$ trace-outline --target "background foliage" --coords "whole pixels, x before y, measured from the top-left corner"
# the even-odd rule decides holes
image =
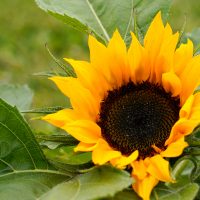
[[[85,200],[100,198],[117,200],[122,198],[131,199],[139,199],[133,191],[126,189],[134,180],[130,178],[129,173],[114,168],[110,166],[93,167],[90,153],[73,153],[73,146],[78,142],[68,135],[63,135],[53,128],[35,121],[31,125],[34,131],[32,131],[19,112],[26,113],[33,99],[32,107],[50,107],[44,110],[32,110],[32,112],[47,113],[53,112],[50,106],[60,105],[54,111],[69,103],[68,99],[60,94],[53,84],[46,79],[47,71],[57,71],[57,65],[49,54],[48,47],[59,60],[66,56],[78,59],[88,59],[87,35],[74,30],[39,10],[34,1],[17,0],[9,1],[2,0],[0,16],[1,25],[0,38],[0,96],[10,104],[0,100],[0,128],[1,132],[0,149],[0,196],[4,199],[12,199],[13,195],[20,198],[19,190],[26,191],[24,199],[38,199],[45,200],[70,198]],[[199,146],[200,142],[200,128],[197,128],[193,134],[187,138],[190,145],[179,160],[170,160],[172,164],[172,174],[177,179],[177,183],[160,183],[152,193],[152,199],[193,199],[199,190],[200,168]],[[70,12],[75,11],[76,16],[83,24],[80,29],[96,32],[97,37],[106,41],[113,30],[111,25],[124,23],[116,19],[109,25],[107,19],[101,19],[108,31],[108,35],[101,33],[97,24],[92,24],[89,14],[76,13],[78,0],[67,8],[60,7],[56,0],[52,0],[54,7],[49,7],[48,0],[36,0],[42,5],[52,11],[56,17],[66,19],[75,25],[76,21],[71,20]],[[175,0],[170,15],[170,21],[175,30],[180,30],[185,24],[185,32],[190,31],[195,27],[200,27],[200,21],[198,16],[200,5],[197,1]],[[140,1],[137,17],[137,23],[141,32],[145,31],[147,21],[160,7],[156,8],[156,1],[166,12],[170,0],[166,1],[154,0],[153,3],[146,0],[134,0],[134,6]],[[193,37],[197,53],[199,53],[199,28],[185,36]],[[92,1],[94,8],[101,6],[102,0]],[[129,8],[130,1],[117,0],[124,6]],[[128,39],[126,32],[127,28],[120,25],[119,29]],[[44,135],[46,126],[51,133],[57,133],[57,135]],[[59,15],[60,10],[70,16],[66,18]],[[9,85],[10,83],[23,84],[23,87]],[[44,71],[43,75],[43,79],[37,75],[40,71]],[[114,5],[110,0],[110,6],[105,5],[107,10]],[[12,106],[13,102],[18,106],[18,110]],[[41,184],[41,187],[35,187],[35,183]],[[83,25],[89,21],[88,27]],[[87,173],[79,175],[82,171]],[[92,187],[87,187],[88,182]],[[88,14],[88,20],[84,19]],[[31,86],[31,90],[25,84]],[[61,0],[60,3],[65,2],[65,0]],[[105,11],[109,14],[109,10]]]
[[[87,35],[77,31],[63,24],[63,23],[39,9],[33,0],[15,0],[9,1],[5,0],[1,0],[0,7],[1,12],[0,13],[0,83],[12,83],[27,84],[35,91],[33,105],[39,107],[49,105],[64,105],[64,97],[57,91],[52,83],[43,78],[36,77],[31,74],[43,71],[47,71],[57,66],[54,63],[45,48],[45,43],[48,43],[48,45],[57,58],[61,59],[64,57],[72,57],[76,59],[88,59]],[[194,28],[200,26],[200,1],[174,0],[173,6],[171,10],[170,21],[174,30],[178,30],[187,18],[186,31],[190,31]],[[57,95],[52,98],[52,92]]]

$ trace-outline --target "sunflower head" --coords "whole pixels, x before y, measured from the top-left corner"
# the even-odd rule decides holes
[[[163,25],[160,11],[155,17],[150,26],[144,39],[144,45],[140,44],[134,33],[132,33],[132,41],[128,50],[118,31],[115,31],[108,45],[104,46],[93,37],[89,35],[90,62],[64,59],[73,66],[78,78],[68,77],[55,77],[51,78],[62,92],[70,98],[73,109],[64,109],[56,113],[47,115],[43,119],[58,127],[63,129],[80,141],[74,151],[91,151],[94,164],[98,165],[102,165],[109,162],[115,167],[123,169],[128,166],[132,168],[132,175],[136,181],[133,185],[133,189],[145,200],[149,199],[153,187],[160,181],[169,182],[174,180],[170,177],[169,161],[164,158],[176,157],[181,155],[184,149],[188,145],[184,140],[185,136],[190,134],[200,120],[200,93],[193,93],[200,81],[200,69],[199,71],[200,56],[193,57],[193,43],[189,40],[176,49],[179,38],[179,33],[173,33],[169,24]]]

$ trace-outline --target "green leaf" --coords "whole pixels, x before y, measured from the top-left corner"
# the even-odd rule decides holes
[[[69,178],[70,177],[65,174],[59,172],[48,170],[38,170],[34,169],[36,170],[31,170],[17,171],[9,174],[5,174],[5,176],[0,176],[0,194],[1,200],[35,200],[39,198],[40,196],[48,191],[54,186],[60,183],[69,179]]]
[[[55,106],[53,107],[49,107],[41,108],[37,108],[29,110],[26,110],[22,112],[24,113],[29,113],[44,114],[51,114],[63,109],[65,108],[61,106]],[[68,108],[69,108],[72,106],[70,105],[69,106]],[[69,105],[71,103],[69,101]]]
[[[30,106],[32,101],[33,95],[33,93],[30,88],[26,85],[17,85],[5,84],[1,84],[0,87],[0,98],[1,98],[5,101],[9,103],[10,105],[15,106],[21,111],[29,109]]]
[[[147,0],[137,0],[134,7],[136,8],[136,21],[138,26],[140,30],[143,34],[145,33],[148,27],[155,15],[159,11],[161,11],[163,20],[166,21],[169,15],[169,12],[172,4],[172,0],[155,0],[151,1]]]
[[[125,190],[124,190],[115,194],[113,197],[107,198],[103,198],[100,200],[123,200],[121,199],[128,200],[141,200],[141,198],[134,192],[135,191],[131,189],[127,189]]]
[[[187,135],[186,140],[189,144],[189,146],[200,146],[200,127],[198,127],[200,126],[196,127],[192,133],[188,136]]]
[[[66,145],[72,145],[70,146],[78,144],[78,141],[70,135],[67,134],[63,135],[51,135],[37,134],[36,137],[39,140],[49,141],[53,142],[64,143]]]
[[[1,200],[35,200],[45,192],[47,192],[50,188],[59,183],[69,179],[69,175],[56,171],[49,165],[33,135],[29,127],[24,120],[17,110],[17,109],[9,105],[0,99],[0,194]]]
[[[39,72],[32,74],[36,76],[46,77],[61,76],[66,76],[66,73],[57,72],[51,71],[47,71],[43,72]]]
[[[193,200],[196,196],[198,192],[199,188],[199,186],[197,183],[193,183],[192,178],[192,174],[195,168],[195,165],[193,161],[187,158],[183,158],[179,160],[178,160],[175,165],[173,169],[172,174],[175,178],[175,183],[171,183],[159,184],[153,191],[152,196],[152,200],[158,200],[156,199],[163,200],[169,200],[167,199],[174,200],[178,200],[176,199],[185,200]]]
[[[55,57],[48,47],[47,44],[45,46],[49,54],[56,64],[65,72],[65,76],[69,76],[76,77],[76,75],[73,69],[70,65],[63,64],[60,60]]]
[[[89,152],[84,153],[74,152],[74,147],[76,146],[65,146],[55,149],[44,149],[44,152],[47,158],[51,164],[57,168],[63,171],[73,172],[80,172],[80,170],[91,168],[91,153]]]
[[[146,0],[106,0],[78,0],[74,1],[68,0],[36,0],[36,2],[40,8],[75,28],[75,29],[89,33],[92,33],[106,43],[109,41],[114,31],[117,29],[119,30],[124,40],[128,43],[130,39],[130,30],[134,31],[134,20],[137,20],[137,24],[143,34],[145,32],[149,24],[152,20],[156,13],[160,10],[162,11],[165,20],[168,15],[168,13],[172,0],[156,0],[152,1]],[[136,12],[136,19],[134,19],[134,12]]]
[[[158,200],[193,200],[196,196],[198,192],[199,188],[198,184],[194,183],[186,183],[188,184],[184,184],[175,190],[172,186],[172,188],[169,188],[165,186],[161,187],[156,187],[158,188],[154,189],[151,199],[154,200],[154,199],[156,200],[160,199]]]
[[[116,193],[122,190],[131,185],[132,181],[133,181],[129,174],[127,172],[119,170],[110,166],[102,166],[100,167],[94,168],[94,169],[87,173],[78,176],[67,182],[59,184],[59,185],[55,187],[41,198],[41,200],[67,200],[71,199],[76,200],[88,200],[112,196]]]
[[[194,47],[194,52],[195,54],[199,54],[200,52],[200,28],[195,28],[192,32],[188,33],[185,34],[184,40],[186,41],[187,38],[191,39],[193,41]]]

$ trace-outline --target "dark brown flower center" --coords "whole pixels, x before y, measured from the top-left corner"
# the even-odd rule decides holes
[[[144,82],[140,84],[135,84],[130,82],[126,85],[124,85],[117,89],[108,92],[107,97],[102,101],[99,119],[98,123],[101,128],[103,136],[110,146],[126,155],[130,155],[133,151],[138,150],[141,158],[152,156],[155,152],[151,145],[155,145],[163,150],[164,144],[170,133],[172,127],[177,120],[178,120],[180,107],[179,106],[180,102],[179,98],[172,97],[170,93],[168,93],[160,86],[148,82]]]

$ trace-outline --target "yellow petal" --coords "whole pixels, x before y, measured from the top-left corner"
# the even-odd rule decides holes
[[[169,166],[169,162],[161,157],[160,155],[157,155],[150,158],[150,165],[149,165],[147,170],[149,174],[150,174],[156,178],[157,179],[161,181],[167,182],[171,182],[172,180],[171,175],[170,177]]]
[[[127,57],[126,46],[121,36],[117,30],[116,30],[113,35],[108,45],[108,55],[109,53],[108,63],[112,76],[115,80],[116,82],[116,86],[120,87],[121,86],[123,82],[128,82],[130,77],[130,71],[128,67],[127,61]]]
[[[193,45],[192,41],[188,39],[187,43],[185,44],[181,44],[179,48],[176,49],[174,56],[174,69],[176,74],[180,75],[183,71],[188,62],[192,59],[193,55]]]
[[[94,122],[87,120],[76,120],[62,127],[65,130],[71,135],[78,140],[82,142],[92,144],[96,143],[101,136],[101,130],[99,126]]]
[[[153,20],[150,25],[149,29],[148,29],[144,39],[144,45],[148,50],[149,51],[153,51],[151,52],[154,56],[158,55],[158,53],[160,48],[161,40],[163,36],[164,27],[161,16],[161,12],[158,12],[158,13]]]
[[[98,98],[102,98],[107,90],[108,88],[108,84],[104,77],[100,74],[97,72],[95,68],[91,66],[91,64],[85,61],[78,61],[71,59],[69,59],[65,58],[66,61],[72,65],[74,69],[79,81],[83,84],[83,86],[90,90],[93,94],[95,96]],[[98,86],[102,85],[101,86],[101,87]]]
[[[155,63],[158,57],[163,39],[164,31],[164,27],[161,16],[161,12],[159,12],[155,17],[151,23],[149,28],[144,39],[144,48],[147,55],[146,62],[145,66],[147,66],[151,69],[150,74],[150,80],[152,83],[155,79]]]
[[[189,97],[185,103],[180,111],[180,119],[176,122],[172,128],[170,135],[170,137],[166,140],[165,145],[169,145],[171,143],[176,141],[177,140],[182,137],[190,134],[199,123],[200,125],[200,94],[199,92]]]
[[[91,151],[95,149],[97,145],[97,143],[93,144],[83,143],[85,142],[80,142],[74,149],[75,152],[82,151],[83,152],[87,152]]]
[[[61,110],[55,113],[46,115],[47,116],[42,117],[42,119],[54,125],[54,126],[61,127],[68,123],[74,121],[72,120],[77,120],[85,117],[83,116],[82,116],[75,111],[71,109],[65,109]]]
[[[143,180],[137,180],[136,178],[136,182],[133,184],[133,188],[137,194],[141,197],[142,197],[143,200],[150,200],[150,195],[153,188],[157,185],[159,181],[154,177],[150,175],[146,176]]]
[[[200,55],[193,57],[187,65],[184,70],[180,75],[180,77],[182,84],[182,91],[180,95],[181,105],[183,105],[189,96],[192,95],[195,89],[199,84],[200,86]]]
[[[52,77],[51,80],[53,80],[58,87],[65,95],[69,97],[73,108],[74,109],[78,111],[83,115],[88,116],[93,119],[96,119],[96,117],[99,111],[99,108],[100,104],[91,93],[88,89],[84,88],[81,84],[77,79],[78,78],[66,77]]]
[[[163,73],[168,72],[172,70],[173,64],[174,52],[179,38],[179,34],[178,33],[174,34],[173,35],[172,30],[169,24],[168,24],[164,27],[161,16],[161,12],[159,12],[154,19],[151,24],[148,30],[144,40],[144,44],[145,50],[147,53],[146,63],[145,65],[150,67],[151,70],[150,77],[149,81],[152,82],[161,84],[162,74]]]
[[[118,151],[113,150],[108,144],[105,140],[101,139],[99,139],[97,146],[93,151],[92,154],[92,159],[94,163],[95,164],[102,165],[106,163],[111,160],[121,156],[121,153]]]
[[[144,81],[148,79],[150,74],[150,69],[149,65],[145,65],[144,60],[145,60],[144,49],[136,37],[134,33],[131,33],[132,37],[132,41],[130,47],[128,51],[128,60],[130,68],[130,72],[131,80],[135,83]]]
[[[188,119],[198,121],[200,122],[200,92],[198,92],[193,95],[194,97],[194,98],[192,106],[190,113],[190,116],[189,114]]]
[[[154,68],[155,72],[156,81],[159,82],[161,81],[161,74],[167,72],[171,71],[173,68],[173,58],[175,49],[178,41],[179,35],[178,33],[177,33],[173,35],[171,32],[171,29],[169,32],[168,30],[170,26],[169,25],[165,28],[164,32],[163,39],[160,50],[159,54],[157,56]]]
[[[93,36],[89,35],[88,43],[90,51],[90,57],[91,65],[96,69],[98,73],[105,77],[105,78],[108,82],[109,83],[113,84],[114,80],[111,74],[111,72],[108,65],[108,51],[106,47],[101,43],[96,40]]]
[[[191,134],[194,128],[199,124],[199,120],[190,120],[183,118],[182,118],[178,120],[174,125],[170,134],[169,138],[166,140],[165,145],[169,145],[171,143],[176,141],[182,137],[187,135]]]
[[[182,107],[180,111],[180,118],[188,118],[191,112],[192,107],[194,100],[194,95],[190,95],[187,100]]]
[[[133,168],[133,170],[132,174],[138,178],[136,179],[143,180],[147,175],[147,169],[148,163],[146,166],[146,162],[145,164],[144,160],[140,159],[142,160],[132,162],[132,164],[131,164]]]
[[[166,150],[160,153],[162,155],[160,156],[167,157],[175,157],[180,156],[183,152],[184,148],[188,146],[188,143],[184,141],[184,137],[181,137],[181,138],[174,142],[170,144],[169,145]]]
[[[171,72],[167,72],[167,73],[162,74],[162,85],[166,92],[171,92],[172,96],[174,96],[174,97],[179,95],[181,91],[182,87],[181,82],[179,78],[176,74]]]
[[[124,168],[131,163],[137,159],[139,154],[137,149],[136,151],[134,151],[131,155],[127,156],[123,156],[123,154],[121,157],[114,159],[111,161],[112,165],[118,168],[122,169]]]

